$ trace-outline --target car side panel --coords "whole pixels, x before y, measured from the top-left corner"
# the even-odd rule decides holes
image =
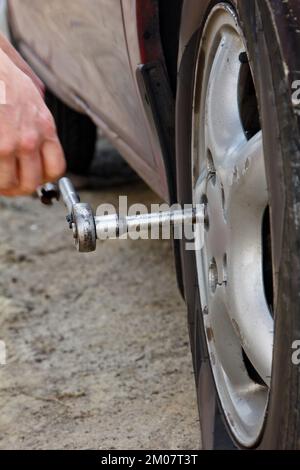
[[[167,191],[164,170],[160,165],[161,157],[159,150],[153,146],[136,87],[134,73],[128,55],[121,0],[51,0],[51,2],[36,0],[10,0],[9,4],[13,19],[13,31],[21,41],[41,62],[50,75],[54,75],[57,82],[61,83],[69,102],[75,97],[92,117],[99,116],[98,124],[103,122],[110,131],[108,137],[114,136],[114,145],[119,138],[124,145],[115,145],[148,183],[166,199]],[[45,73],[42,77],[50,87]],[[132,150],[126,153],[126,148]],[[133,12],[135,0],[132,4]]]

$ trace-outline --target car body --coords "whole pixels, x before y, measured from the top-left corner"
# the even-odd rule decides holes
[[[138,84],[136,71],[140,65],[146,62],[165,61],[159,37],[158,3],[152,0],[146,1],[124,0],[102,0],[91,2],[76,0],[42,2],[38,0],[9,1],[10,15],[10,25],[19,49],[39,74],[48,87],[74,108],[88,114],[107,136],[118,150],[149,184],[157,192],[167,201],[169,197],[168,178],[165,167],[163,153],[153,125],[149,121]]]

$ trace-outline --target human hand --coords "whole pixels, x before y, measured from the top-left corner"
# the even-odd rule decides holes
[[[7,196],[12,196],[32,194],[42,182],[55,180],[65,172],[65,162],[63,152],[58,138],[54,121],[50,112],[44,103],[41,92],[28,73],[27,74],[18,67],[14,63],[3,50],[0,50],[0,78],[4,92],[5,103],[0,104],[0,194]]]

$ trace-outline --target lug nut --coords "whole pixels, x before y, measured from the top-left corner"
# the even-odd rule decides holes
[[[215,293],[218,283],[218,270],[215,258],[214,257],[211,261],[209,268],[208,276],[209,280],[209,285],[212,292]]]

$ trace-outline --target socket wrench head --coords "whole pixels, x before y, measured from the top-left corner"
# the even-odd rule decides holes
[[[78,203],[73,205],[72,212],[72,225],[75,242],[76,247],[78,251],[83,253],[92,252],[96,250],[96,240],[97,242],[96,229],[94,215],[92,209],[90,205],[85,203]]]

